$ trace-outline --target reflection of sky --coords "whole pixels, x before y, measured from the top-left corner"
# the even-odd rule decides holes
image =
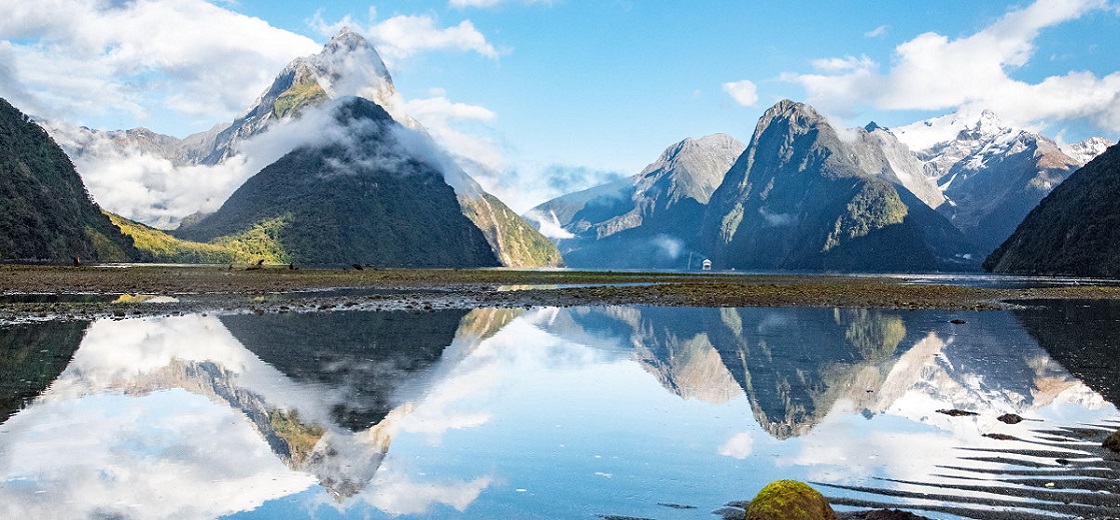
[[[238,410],[173,386],[128,394],[142,379],[174,360],[214,361],[233,374],[235,384],[275,406],[296,407],[305,417],[329,418],[320,389],[300,387],[242,347],[215,319],[196,316],[99,322],[92,326],[73,362],[44,397],[0,427],[0,517],[66,517],[100,516],[202,518],[226,515],[247,518],[315,516],[321,518],[445,517],[510,518],[586,518],[599,514],[660,518],[704,518],[728,501],[750,499],[765,483],[782,478],[884,487],[877,477],[924,481],[960,455],[960,446],[1016,446],[980,436],[992,432],[1017,434],[1046,425],[1072,425],[1116,416],[1116,409],[1064,374],[1020,334],[995,350],[1002,357],[1013,351],[1027,368],[997,370],[984,360],[991,339],[982,325],[950,334],[936,330],[940,315],[905,315],[918,333],[898,349],[900,356],[871,400],[840,397],[806,435],[781,442],[757,425],[746,394],[718,404],[679,397],[630,356],[629,337],[607,332],[623,329],[601,326],[585,331],[569,313],[580,313],[582,322],[641,321],[624,309],[548,309],[528,312],[478,344],[452,345],[429,385],[385,420],[377,431],[393,438],[388,453],[372,482],[357,495],[339,502],[314,483],[314,477],[285,467]],[[1045,421],[1010,427],[993,419],[1007,410]],[[1010,324],[1003,313],[968,314],[969,324],[990,320],[994,331]],[[982,413],[980,417],[947,417],[934,410],[966,406]],[[799,319],[795,308],[765,313],[766,322]],[[1052,385],[1029,392],[1045,377]],[[698,509],[671,508],[660,504],[688,505]]]

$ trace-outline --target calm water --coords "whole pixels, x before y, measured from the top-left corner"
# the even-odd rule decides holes
[[[342,312],[303,314],[173,317],[7,326],[0,333],[0,518],[584,518],[611,517],[718,519],[726,504],[749,499],[767,482],[788,477],[812,482],[837,504],[906,506],[929,517],[1055,518],[1070,501],[1082,516],[1118,514],[1117,458],[1095,449],[1102,437],[1116,427],[1120,307],[1072,301],[1012,312],[884,311],[816,309],[715,309],[636,307],[408,312]],[[1011,426],[996,419],[1004,413],[1018,414],[1029,420]],[[979,415],[951,417],[940,409],[966,409]]]

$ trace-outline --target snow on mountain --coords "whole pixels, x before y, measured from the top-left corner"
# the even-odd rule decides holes
[[[1115,143],[1103,137],[1093,137],[1080,142],[1067,144],[1063,144],[1059,146],[1064,153],[1083,165],[1087,163],[1101,154]]]

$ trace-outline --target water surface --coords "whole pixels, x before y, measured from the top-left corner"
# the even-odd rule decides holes
[[[1105,304],[1051,302],[1016,312],[878,311],[842,309],[721,309],[640,307],[497,309],[166,317],[10,326],[0,329],[0,390],[7,400],[0,430],[0,517],[240,518],[593,518],[614,515],[648,518],[714,518],[728,504],[750,499],[765,483],[786,477],[813,482],[842,509],[879,504],[908,508],[932,518],[1054,518],[1065,512],[1117,514],[1116,459],[1086,442],[1118,427],[1110,349],[1115,349],[1120,311]],[[1029,419],[1013,426],[997,419],[1009,412]],[[938,412],[963,409],[978,415],[954,417]]]

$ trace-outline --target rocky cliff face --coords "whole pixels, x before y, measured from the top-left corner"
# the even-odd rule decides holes
[[[840,133],[810,106],[786,100],[769,109],[760,120],[749,145],[727,174],[708,205],[704,221],[705,247],[710,251],[717,268],[870,271],[911,271],[968,268],[973,262],[974,249],[952,225],[906,189],[894,183],[909,175],[896,173],[877,139],[864,128]]]

